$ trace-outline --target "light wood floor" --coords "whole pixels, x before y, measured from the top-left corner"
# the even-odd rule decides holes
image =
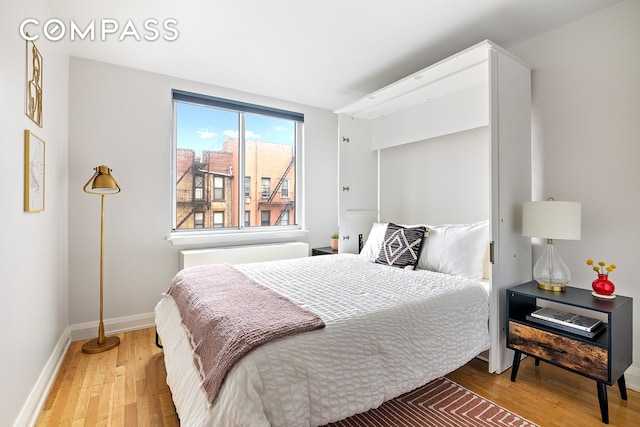
[[[36,426],[179,426],[169,389],[165,382],[166,374],[162,350],[155,346],[155,332],[152,328],[118,334],[121,341],[119,346],[107,352],[96,354],[85,354],[80,350],[84,341],[75,341],[71,343]]]
[[[169,390],[165,382],[166,375],[162,351],[156,347],[154,329],[145,329],[117,335],[121,338],[120,347],[101,354],[88,355],[81,352],[82,341],[72,342],[36,426],[178,426],[179,422],[175,413]],[[536,367],[530,357],[521,362],[516,383],[510,382],[510,370],[500,375],[489,374],[485,363],[476,359],[446,377],[498,404],[544,427],[591,426],[602,426],[594,381],[544,363]],[[618,387],[608,387],[610,426],[629,426],[640,425],[640,393],[628,389],[628,401],[621,400]]]

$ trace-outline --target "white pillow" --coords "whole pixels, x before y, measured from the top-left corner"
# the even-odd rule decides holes
[[[488,220],[471,224],[445,224],[433,226],[428,226],[429,232],[424,242],[417,268],[467,277],[473,279],[482,279],[484,268],[484,259],[489,237]]]
[[[372,227],[360,253],[360,255],[366,258],[369,262],[374,262],[378,256],[383,243],[388,223],[379,223],[375,222],[377,223],[373,223]]]

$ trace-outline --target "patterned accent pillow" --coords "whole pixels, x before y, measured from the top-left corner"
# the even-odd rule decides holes
[[[419,260],[420,254],[427,229],[423,226],[408,228],[390,222],[387,227],[384,240],[378,256],[374,263],[387,265],[395,267],[410,269],[414,269]]]

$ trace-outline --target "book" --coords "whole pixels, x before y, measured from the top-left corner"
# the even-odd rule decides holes
[[[601,320],[568,312],[557,310],[547,307],[543,307],[531,313],[531,317],[540,319],[583,331],[590,332],[592,331],[603,322]]]
[[[590,339],[594,339],[602,332],[606,330],[606,323],[602,322],[591,331],[586,331],[570,326],[566,326],[562,324],[534,317],[530,315],[526,315],[526,320],[551,328]]]

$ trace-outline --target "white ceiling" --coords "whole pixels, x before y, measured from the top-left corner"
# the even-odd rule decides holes
[[[94,19],[98,25],[102,19],[115,19],[122,29],[130,19],[141,36],[148,35],[143,26],[146,19],[176,19],[179,35],[176,41],[137,41],[131,36],[119,42],[120,31],[105,40],[78,40],[68,42],[71,55],[98,60],[333,110],[487,38],[507,49],[512,46],[621,1],[617,0],[240,0],[48,0],[54,16],[69,25],[72,19],[82,30]],[[160,35],[172,35],[161,29]]]

